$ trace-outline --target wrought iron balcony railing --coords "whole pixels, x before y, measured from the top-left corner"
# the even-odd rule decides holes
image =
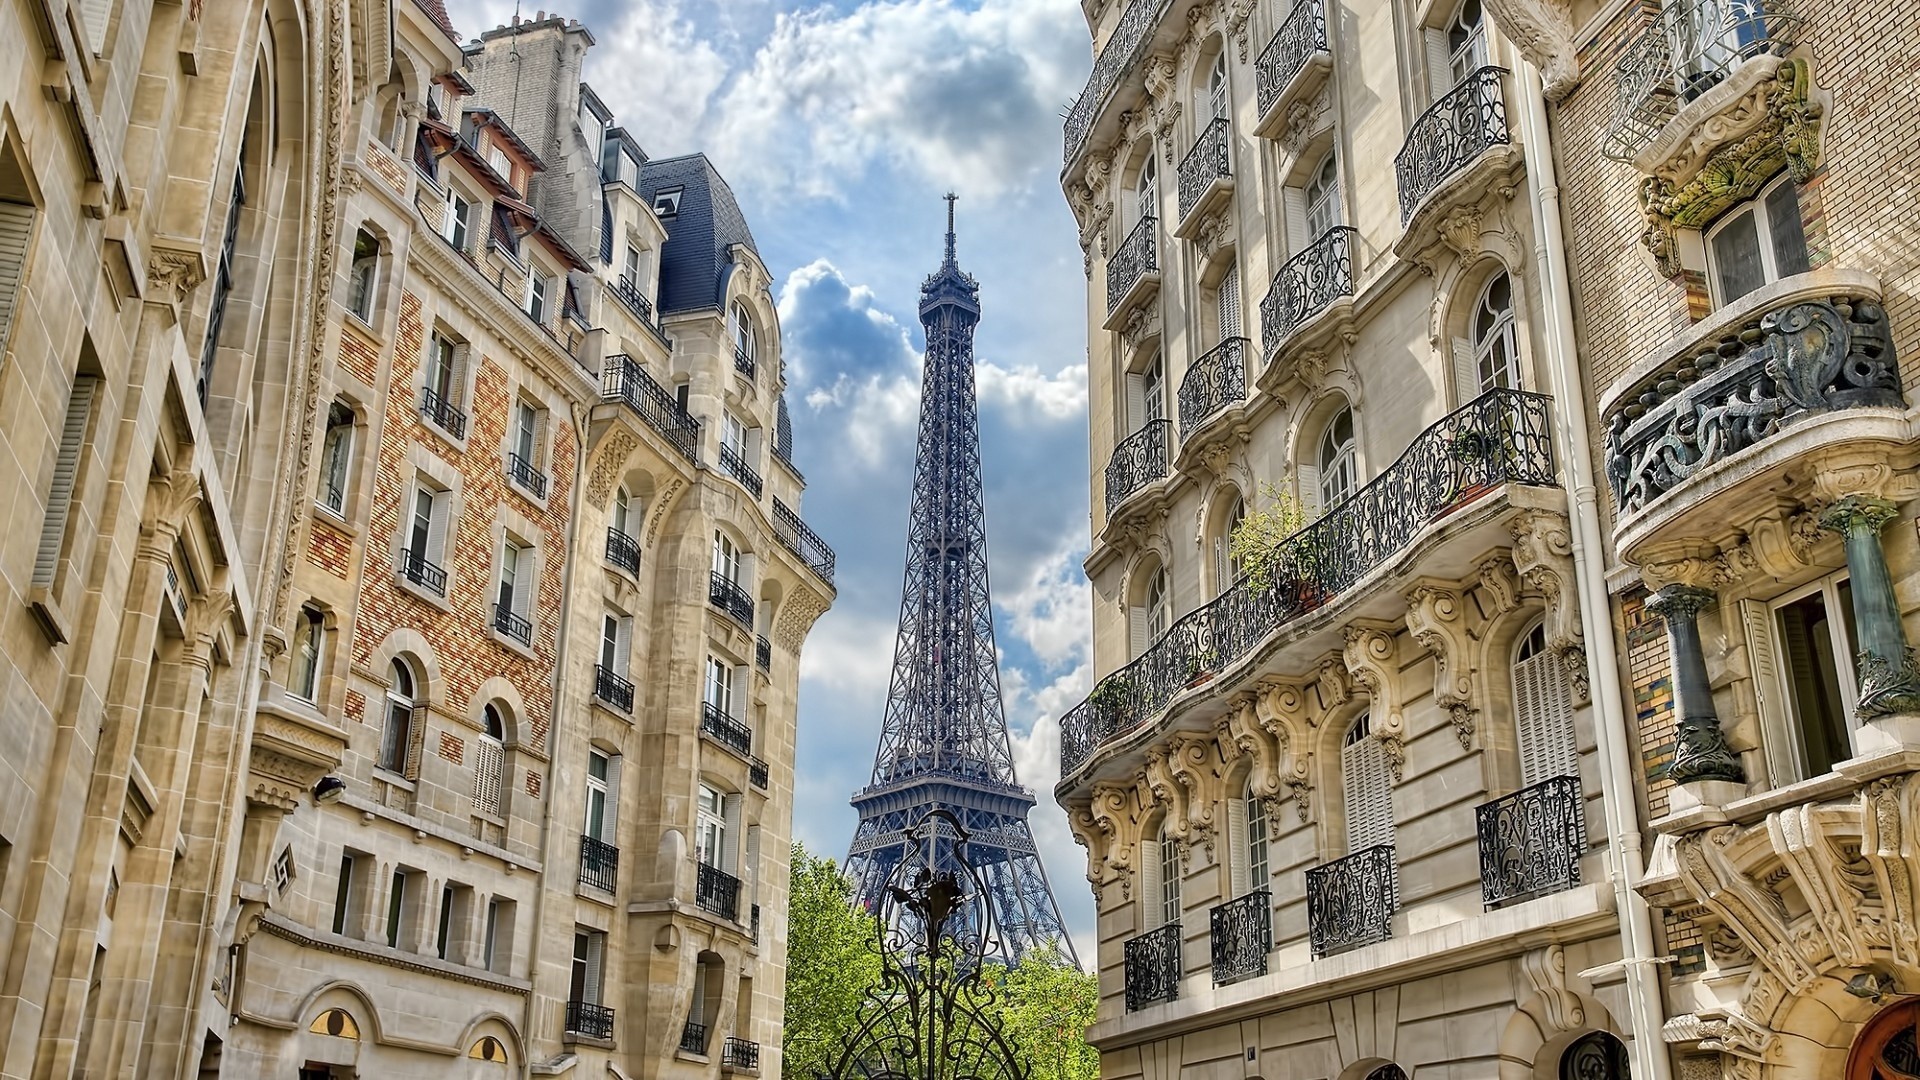
[[[1391,921],[1398,908],[1397,864],[1393,845],[1381,844],[1305,871],[1310,939],[1313,957],[1321,958],[1391,938]]]
[[[771,661],[771,642],[764,636],[756,636],[755,651],[755,664],[763,672],[770,671]]]
[[[753,628],[754,610],[754,601],[744,588],[718,571],[712,571],[710,575],[709,599],[712,606],[724,612],[747,629]]]
[[[598,699],[620,712],[631,713],[633,705],[634,685],[620,674],[604,665],[595,665],[595,694]]]
[[[428,560],[423,553],[403,548],[399,553],[398,562],[400,572],[408,581],[436,595],[446,596],[447,574],[443,568]]]
[[[719,461],[724,470],[738,480],[757,498],[761,496],[763,489],[763,481],[761,475],[749,465],[742,454],[723,443],[719,450]]]
[[[640,565],[640,549],[636,538],[614,527],[609,527],[607,533],[606,557],[608,562],[631,573],[637,573]]]
[[[1402,223],[1409,221],[1422,201],[1442,184],[1494,146],[1510,143],[1502,86],[1507,70],[1490,65],[1471,72],[1415,120],[1395,161]]]
[[[1304,0],[1296,5],[1255,62],[1256,98],[1260,113],[1264,116],[1315,54],[1329,52],[1325,14],[1321,0]]]
[[[1182,436],[1187,436],[1224,408],[1246,400],[1248,339],[1235,337],[1223,341],[1191,364],[1182,380],[1177,395]]]
[[[751,905],[749,931],[751,940],[758,944],[760,938],[761,916],[761,907],[757,904]]]
[[[1267,973],[1267,954],[1272,950],[1271,917],[1271,893],[1265,889],[1258,889],[1241,897],[1216,905],[1210,912],[1210,930],[1213,982],[1219,985]]]
[[[797,513],[787,506],[776,496],[773,500],[773,522],[776,537],[830,587],[834,581],[835,557],[833,550],[803,522]]]
[[[532,627],[529,619],[518,614],[509,603],[496,603],[494,613],[494,627],[501,634],[524,645],[531,645]]]
[[[752,785],[763,790],[769,789],[770,783],[769,764],[765,761],[756,757],[751,757],[749,763],[749,780]]]
[[[1216,673],[1245,656],[1279,628],[1326,605],[1404,549],[1425,526],[1477,500],[1502,483],[1552,487],[1555,476],[1546,396],[1496,388],[1435,423],[1414,439],[1400,459],[1350,497],[1282,542],[1272,583],[1258,591],[1242,577],[1209,604],[1184,616],[1134,661],[1103,679],[1093,694],[1061,718],[1061,775],[1070,775],[1102,744],[1153,722],[1199,669]]]
[[[422,387],[420,413],[427,419],[456,439],[465,437],[467,416],[455,404],[431,388]]]
[[[516,452],[508,452],[506,460],[508,477],[522,489],[538,499],[545,498],[549,478],[531,462]]]
[[[1602,146],[1604,156],[1630,162],[1646,147],[1685,102],[1691,101],[1727,78],[1743,61],[1760,56],[1784,56],[1799,40],[1805,21],[1796,11],[1792,0],[1669,0],[1661,5],[1659,18],[1650,23],[1615,65],[1616,113]]]
[[[758,1071],[760,1050],[758,1043],[730,1035],[724,1040],[721,1064],[723,1070]]]
[[[1107,310],[1110,315],[1137,282],[1150,273],[1158,273],[1158,218],[1151,215],[1142,217],[1109,259],[1107,266]]]
[[[1335,226],[1283,263],[1273,278],[1269,291],[1261,304],[1263,343],[1266,357],[1272,357],[1300,326],[1327,309],[1339,298],[1354,295],[1353,254],[1358,236],[1357,229],[1347,226]]]
[[[1127,1012],[1135,1011],[1156,1003],[1177,999],[1181,972],[1181,928],[1178,922],[1164,924],[1127,940],[1124,944],[1124,977]]]
[[[626,306],[645,324],[652,326],[654,321],[654,308],[652,302],[647,298],[633,279],[623,275],[612,286],[615,296]]]
[[[1232,131],[1230,122],[1224,117],[1215,117],[1203,130],[1181,163],[1178,170],[1179,192],[1179,216],[1183,222],[1200,202],[1214,181],[1232,176],[1230,157]]]
[[[619,849],[615,846],[583,833],[581,837],[579,883],[610,893],[615,891],[617,880]]]
[[[607,357],[602,380],[602,400],[622,402],[670,442],[687,460],[697,462],[701,421],[689,414],[633,360],[623,353]]]
[[[745,349],[735,345],[733,352],[733,359],[734,367],[737,373],[751,382],[756,378],[757,366],[755,357]]]
[[[1476,814],[1484,907],[1492,909],[1570,888],[1580,882],[1579,862],[1586,845],[1584,799],[1578,777],[1561,775],[1479,805]]]
[[[697,862],[696,904],[702,909],[731,921],[737,920],[740,880],[727,872],[703,862]]]
[[[684,1025],[679,1044],[679,1049],[689,1053],[704,1055],[706,1051],[707,1035],[707,1025],[689,1020]]]
[[[1131,0],[1095,62],[1087,83],[1068,111],[1063,124],[1064,160],[1072,160],[1084,145],[1103,107],[1117,85],[1138,60],[1148,41],[1164,0]]]
[[[702,731],[744,756],[750,756],[752,747],[752,735],[751,730],[729,715],[717,705],[707,702],[702,702]]]
[[[571,999],[567,1004],[566,1019],[566,1031],[571,1034],[600,1039],[612,1039],[614,1029],[614,1010],[596,1003]]]
[[[1105,470],[1105,504],[1109,514],[1126,498],[1146,485],[1168,475],[1171,422],[1161,419],[1149,422],[1117,445]]]

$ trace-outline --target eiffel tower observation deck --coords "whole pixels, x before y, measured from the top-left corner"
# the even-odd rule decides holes
[[[1056,940],[1064,957],[1075,957],[1026,819],[1036,799],[1016,778],[1002,701],[991,608],[974,376],[973,333],[981,315],[977,282],[956,263],[953,195],[949,195],[944,262],[922,285],[919,312],[926,339],[918,439],[899,626],[890,686],[871,782],[850,799],[860,818],[846,864],[861,903],[874,908],[888,875],[905,853],[908,831],[929,809],[942,808],[952,812],[969,834],[966,853],[989,893],[998,958],[1011,964],[1035,947]],[[935,834],[927,863],[936,869],[957,869],[948,838]]]

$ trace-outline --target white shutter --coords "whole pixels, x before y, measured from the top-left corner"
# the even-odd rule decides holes
[[[1134,605],[1129,610],[1129,625],[1131,650],[1129,659],[1137,658],[1145,653],[1151,644],[1149,630],[1150,613],[1144,605]]]
[[[1228,843],[1230,855],[1230,893],[1234,898],[1244,895],[1260,883],[1252,882],[1249,872],[1250,854],[1248,846],[1246,811],[1246,801],[1244,797],[1231,797],[1226,800]]]
[[[515,548],[514,591],[512,600],[514,613],[531,621],[534,595],[537,589],[535,570],[534,549],[529,546]]]
[[[1348,844],[1348,853],[1352,854],[1377,845],[1393,843],[1394,835],[1391,785],[1384,749],[1376,736],[1368,735],[1342,748],[1342,768]]]
[[[603,994],[603,976],[606,936],[603,932],[588,932],[585,983],[584,992],[587,1002],[595,1004],[601,1003]]]
[[[447,539],[452,498],[449,492],[431,492],[432,501],[427,542],[427,550],[423,555],[426,560],[446,569],[450,561],[447,557]]]
[[[114,0],[79,0],[78,6],[81,12],[88,46],[91,52],[96,55],[103,55],[106,51],[108,28]]]
[[[1242,319],[1238,270],[1237,263],[1229,267],[1218,288],[1218,314],[1219,338],[1222,342],[1241,335]]]
[[[617,826],[619,817],[620,790],[624,765],[624,756],[609,754],[607,760],[607,778],[605,784],[605,808],[603,812],[600,836],[607,842],[617,846],[618,838]]]
[[[1127,413],[1125,420],[1125,431],[1119,434],[1121,439],[1140,428],[1146,422],[1147,410],[1144,375],[1137,373],[1128,373],[1126,377]]]
[[[1471,343],[1465,338],[1451,338],[1450,342],[1456,385],[1457,405],[1464,406],[1480,394],[1480,377],[1478,367]]]
[[[1436,100],[1452,89],[1452,64],[1445,31],[1438,29],[1429,28],[1424,30],[1431,98]]]
[[[1146,909],[1142,929],[1151,929],[1160,925],[1162,921],[1162,895],[1160,843],[1157,839],[1146,839],[1140,843],[1140,885],[1137,895],[1140,903]]]
[[[47,501],[42,532],[31,583],[36,587],[51,588],[68,528],[73,493],[81,454],[99,380],[95,376],[78,375],[71,390]]]
[[[18,292],[25,270],[25,260],[36,212],[34,206],[0,200],[0,354],[5,350]]]
[[[504,768],[504,755],[502,743],[488,736],[483,735],[476,738],[476,753],[475,757],[472,799],[476,811],[496,816],[500,814],[502,779]]]
[[[1293,255],[1307,248],[1317,237],[1308,235],[1309,230],[1306,208],[1306,195],[1304,189],[1297,187],[1287,187],[1283,194],[1286,241],[1283,250]],[[1279,343],[1269,342],[1269,348]]]
[[[1521,785],[1528,786],[1559,776],[1578,776],[1578,755],[1572,720],[1571,690],[1562,658],[1550,652],[1545,652],[1514,664],[1514,709],[1521,763]]]
[[[462,410],[466,409],[466,374],[471,346],[465,342],[454,343],[451,353],[450,374],[448,385],[447,405]]]
[[[724,826],[724,838],[721,846],[722,850],[716,854],[715,867],[739,877],[739,846],[744,832],[741,821],[743,797],[738,794],[728,794],[723,797],[722,809]]]
[[[534,410],[533,444],[529,462],[542,471],[547,468],[549,459],[547,434],[549,415],[549,410],[542,408]]]
[[[1772,786],[1779,787],[1807,775],[1799,741],[1795,736],[1786,685],[1781,673],[1774,631],[1773,613],[1765,603],[1743,599],[1740,609],[1763,736],[1763,741]]]
[[[1302,461],[1295,464],[1295,473],[1299,488],[1298,501],[1307,521],[1311,521],[1319,517],[1322,512],[1320,493],[1320,471],[1317,465]]]
[[[1214,583],[1214,596],[1224,593],[1233,580],[1230,541],[1229,535],[1213,539]]]
[[[617,628],[617,639],[615,644],[614,671],[623,678],[628,677],[631,650],[632,618],[624,616],[618,619]]]

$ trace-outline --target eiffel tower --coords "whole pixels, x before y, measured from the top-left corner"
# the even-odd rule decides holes
[[[918,440],[899,626],[889,694],[870,784],[851,797],[860,819],[846,862],[860,904],[876,909],[890,872],[906,855],[907,832],[929,809],[948,809],[969,834],[965,854],[982,881],[994,926],[995,958],[1010,964],[1034,947],[1056,940],[1063,956],[1075,959],[1027,822],[1036,797],[1016,780],[1001,696],[990,600],[972,343],[981,312],[976,281],[957,266],[953,195],[949,193],[944,262],[922,285],[919,312],[926,339]],[[924,855],[933,871],[958,870],[950,836],[934,834]]]

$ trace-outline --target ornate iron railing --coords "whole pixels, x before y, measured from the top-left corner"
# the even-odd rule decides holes
[[[1105,470],[1105,505],[1109,513],[1127,497],[1147,484],[1167,476],[1168,470],[1171,422],[1161,419],[1149,422],[1116,446]]]
[[[1502,483],[1549,487],[1556,483],[1546,396],[1496,388],[1435,423],[1415,438],[1399,459],[1348,499],[1281,542],[1272,583],[1262,591],[1240,578],[1214,601],[1182,618],[1135,660],[1100,681],[1093,694],[1069,711],[1061,720],[1061,775],[1070,775],[1101,745],[1152,722],[1199,671],[1217,672],[1245,656],[1281,626],[1323,607],[1402,550],[1426,525],[1477,500]]]
[[[713,606],[729,615],[737,622],[749,629],[753,627],[754,601],[744,588],[716,570],[710,574],[709,600]]]
[[[1484,906],[1491,909],[1569,888],[1580,881],[1579,863],[1586,846],[1584,799],[1578,777],[1562,776],[1543,781],[1480,805],[1476,810],[1479,854]]]
[[[1148,273],[1158,273],[1158,218],[1149,215],[1141,218],[1115,251],[1107,263],[1107,309],[1110,315],[1132,287]]]
[[[517,485],[536,498],[545,498],[548,480],[547,476],[526,459],[516,452],[509,451],[506,461],[508,475]]]
[[[640,549],[637,539],[618,529],[610,526],[607,531],[607,540],[606,555],[608,562],[631,573],[637,573],[640,565]]]
[[[621,712],[631,713],[633,705],[634,685],[618,673],[604,665],[595,666],[595,694],[597,698]]]
[[[740,882],[738,878],[704,862],[697,862],[696,904],[702,909],[731,921],[737,919]]]
[[[1212,183],[1221,178],[1232,177],[1230,162],[1231,125],[1225,117],[1215,117],[1202,131],[1178,168],[1180,218],[1183,222],[1198,204]]]
[[[399,552],[398,561],[400,571],[407,580],[437,595],[444,596],[446,592],[447,576],[445,569],[427,559],[424,554],[410,549],[403,549]]]
[[[756,636],[755,649],[755,664],[761,671],[770,671],[771,661],[771,643],[764,635]]]
[[[524,645],[530,645],[532,632],[530,619],[517,614],[509,603],[495,603],[494,626],[503,635]]]
[[[702,730],[730,748],[745,756],[750,756],[752,745],[752,731],[718,706],[707,702],[702,702]]]
[[[1507,70],[1490,65],[1471,72],[1415,120],[1395,161],[1402,223],[1407,222],[1421,202],[1442,184],[1494,146],[1510,142],[1502,86]]]
[[[1398,907],[1397,864],[1393,845],[1381,844],[1306,871],[1310,942],[1314,958],[1321,958],[1391,938],[1391,920]]]
[[[1210,912],[1210,929],[1213,981],[1217,985],[1265,974],[1267,970],[1267,956],[1272,948],[1271,919],[1271,893],[1265,889],[1259,889],[1238,898],[1216,905]]]
[[[1138,60],[1157,20],[1163,0],[1132,0],[1122,14],[1118,24],[1097,57],[1087,83],[1066,114],[1063,126],[1063,159],[1071,161],[1083,146],[1108,98],[1126,73]]]
[[[581,837],[579,883],[606,892],[614,892],[616,887],[619,856],[619,849],[615,846],[583,833]]]
[[[1264,116],[1283,92],[1316,53],[1330,53],[1324,9],[1321,0],[1303,0],[1295,4],[1288,16],[1256,61],[1256,97],[1260,113]]]
[[[757,1070],[759,1066],[759,1043],[733,1036],[729,1036],[724,1040],[721,1064],[723,1070]]]
[[[1124,945],[1124,979],[1127,1011],[1131,1012],[1159,1002],[1173,1001],[1177,998],[1181,973],[1181,928],[1178,922],[1164,924],[1127,940]]]
[[[1604,156],[1630,162],[1657,134],[1684,101],[1690,101],[1722,81],[1745,60],[1764,55],[1784,56],[1798,41],[1805,22],[1791,0],[1669,0],[1661,5],[1659,18],[1650,23],[1615,65],[1616,113],[1602,146]]]
[[[704,1055],[706,1051],[707,1035],[707,1025],[689,1020],[684,1025],[679,1044],[679,1049],[689,1053]]]
[[[644,324],[653,325],[654,311],[652,302],[647,298],[633,279],[623,275],[612,286],[615,296],[635,314]]]
[[[723,469],[739,481],[757,498],[762,495],[763,487],[762,477],[746,460],[739,452],[723,443],[720,447],[718,457]]]
[[[612,1039],[614,1027],[614,1010],[596,1003],[571,999],[567,1004],[566,1017],[566,1032],[578,1035],[601,1039]]]
[[[1642,379],[1608,406],[1604,419],[1606,471],[1617,506],[1622,513],[1635,511],[1708,467],[1773,438],[1803,416],[1864,407],[1903,407],[1902,386],[1886,313],[1874,297],[1835,296],[1826,300],[1797,300],[1755,313],[1711,339],[1701,341]]]
[[[467,415],[451,401],[443,397],[431,388],[422,387],[420,410],[421,415],[456,439],[465,437]]]
[[[751,382],[756,378],[757,370],[756,360],[748,351],[741,347],[735,346],[733,352],[734,367],[737,373]]]
[[[1337,298],[1353,296],[1353,254],[1358,236],[1357,229],[1347,226],[1335,226],[1283,263],[1272,279],[1269,291],[1260,305],[1265,356],[1272,357],[1298,328],[1314,316],[1328,309]]]
[[[602,400],[621,401],[670,442],[687,460],[697,462],[701,421],[688,413],[633,360],[624,353],[607,357],[602,384]]]
[[[1182,436],[1189,435],[1205,421],[1227,406],[1243,401],[1246,397],[1248,340],[1239,336],[1224,341],[1191,363],[1182,381],[1177,394]]]
[[[763,790],[769,789],[770,784],[769,764],[756,756],[749,759],[749,780],[752,785]]]
[[[833,550],[801,520],[798,514],[787,506],[776,496],[773,500],[773,521],[775,533],[780,542],[797,556],[829,586],[834,583],[835,557]]]

